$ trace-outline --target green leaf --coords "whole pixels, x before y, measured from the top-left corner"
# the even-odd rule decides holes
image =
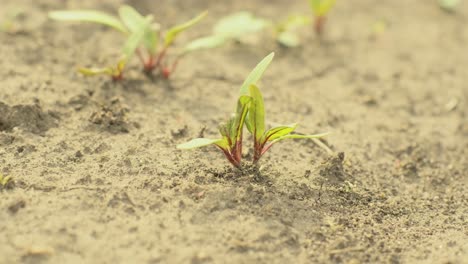
[[[285,31],[283,32],[278,34],[277,39],[278,42],[282,45],[286,47],[296,47],[300,44],[300,40],[298,36],[294,33],[290,31]]]
[[[147,24],[147,19],[132,7],[127,5],[124,5],[119,8],[118,12],[121,19],[124,24],[129,30],[131,32],[135,32],[137,31]]]
[[[123,53],[125,57],[126,60],[130,60],[130,59],[133,55],[140,44],[141,43],[146,31],[145,28],[140,28],[139,30],[132,33],[126,41],[123,48]]]
[[[224,44],[226,40],[223,36],[213,35],[212,36],[204,37],[196,39],[188,43],[184,48],[182,52],[182,53],[186,53],[202,49],[210,49],[218,47]]]
[[[78,71],[82,74],[86,76],[105,75],[114,76],[116,76],[120,75],[123,71],[127,62],[128,61],[124,58],[120,60],[119,60],[116,66],[115,67],[95,68],[79,68]]]
[[[214,29],[214,34],[223,36],[229,39],[238,39],[244,35],[256,32],[265,28],[268,24],[265,20],[258,18],[254,17],[251,13],[247,12],[240,12],[228,16],[220,20],[216,25]]]
[[[155,23],[151,24],[146,33],[143,41],[146,48],[149,52],[151,55],[155,55],[156,53],[159,41],[159,32],[160,28],[159,24]]]
[[[258,142],[260,141],[265,131],[265,120],[264,103],[263,98],[261,92],[258,87],[253,84],[250,87],[250,95],[252,98],[251,103],[249,109],[249,117],[246,123],[250,123],[247,126],[249,130],[254,136],[255,140]]]
[[[289,134],[295,130],[297,126],[297,124],[295,123],[293,124],[280,126],[273,128],[272,128],[265,133],[264,138],[263,140],[270,141],[272,141],[276,139],[284,136]]]
[[[261,61],[257,65],[251,72],[245,80],[240,89],[240,95],[248,95],[249,93],[249,89],[250,85],[255,84],[260,80],[263,74],[273,59],[274,55],[274,52],[272,52]]]
[[[165,46],[167,47],[171,45],[177,35],[182,32],[196,24],[200,21],[207,15],[207,10],[191,20],[180,25],[178,25],[169,29],[165,35]]]
[[[306,16],[298,15],[291,15],[285,20],[276,25],[276,31],[279,32],[289,31],[298,27],[303,26],[310,25],[311,21],[310,17]]]
[[[222,148],[226,146],[227,146],[224,141],[223,139],[215,139],[199,138],[195,138],[188,142],[177,145],[177,148],[180,149],[192,149],[206,146],[213,145],[217,145],[221,147]]]
[[[61,11],[53,11],[48,14],[49,18],[56,20],[65,21],[91,22],[105,25],[113,28],[124,33],[128,32],[124,25],[120,22],[118,18],[103,12],[92,10],[80,10],[68,11],[65,10]]]
[[[459,4],[460,2],[460,0],[439,0],[439,6],[443,9],[448,12],[454,12]]]
[[[238,100],[237,107],[235,115],[230,121],[231,122],[227,124],[230,128],[230,137],[233,144],[240,139],[241,140],[243,127],[247,113],[249,104],[251,101],[251,97],[249,96],[240,96]]]
[[[310,5],[315,16],[320,17],[325,16],[335,4],[336,0],[309,0]]]
[[[7,186],[7,184],[11,181],[12,177],[10,176],[4,176],[0,174],[0,187],[2,187],[2,188]]]
[[[152,16],[148,16],[144,17],[137,11],[133,7],[126,5],[119,8],[119,15],[121,19],[130,32],[134,33],[138,31],[144,30],[144,35],[142,38],[145,47],[149,52],[150,54],[155,55],[156,51],[158,40],[157,32],[159,31],[159,24],[155,23],[151,23],[153,19]]]
[[[78,71],[82,74],[86,76],[104,75],[108,75],[112,76],[114,72],[114,70],[110,67],[106,67],[104,68],[79,68]]]
[[[307,139],[320,138],[326,136],[330,134],[329,132],[325,133],[324,133],[312,135],[291,134],[288,134],[281,137],[275,139],[272,143],[275,143],[282,140],[287,139]]]

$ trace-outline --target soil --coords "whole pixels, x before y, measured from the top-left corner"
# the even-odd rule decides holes
[[[185,57],[169,81],[144,76],[136,59],[131,64],[125,81],[116,84],[104,77],[84,78],[75,71],[78,66],[114,64],[123,36],[106,28],[89,24],[60,23],[46,19],[47,10],[89,8],[113,12],[123,3],[132,5],[143,13],[151,13],[164,25],[174,25],[207,9],[211,12],[204,21],[179,39],[179,43],[207,34],[218,19],[232,12],[246,9],[267,18],[283,18],[291,13],[308,14],[305,1],[149,1],[104,1],[2,0],[2,15],[15,8],[23,10],[13,31],[0,33],[0,173],[13,179],[0,193],[0,263],[468,263],[468,52],[468,3],[463,1],[454,15],[442,11],[434,1],[375,1],[367,0],[339,1],[327,20],[321,41],[308,28],[300,32],[304,45],[293,49],[278,47],[267,34],[209,51],[201,51]],[[333,132],[326,140],[333,154],[307,140],[285,141],[272,148],[262,159],[259,167],[248,166],[250,154],[245,148],[245,168],[241,171],[232,168],[216,148],[187,151],[176,150],[176,145],[198,136],[215,137],[217,125],[233,111],[240,84],[257,62],[272,51],[277,53],[261,84],[265,99],[267,120],[273,124],[298,122],[303,133]],[[373,31],[373,24],[383,20],[388,25],[384,31]]]

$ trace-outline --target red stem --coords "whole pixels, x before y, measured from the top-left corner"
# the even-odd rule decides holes
[[[324,25],[326,20],[326,17],[324,16],[318,16],[315,18],[315,22],[314,27],[316,33],[319,37],[322,36],[323,32]]]

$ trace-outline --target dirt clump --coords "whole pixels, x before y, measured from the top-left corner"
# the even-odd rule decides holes
[[[54,113],[48,112],[44,112],[39,104],[34,104],[26,105],[22,104],[10,106],[0,101],[0,131],[5,131],[9,132],[16,128],[36,134],[42,134],[52,127],[56,127],[57,125],[58,116]]]
[[[101,105],[99,110],[93,112],[89,120],[91,123],[96,125],[100,128],[109,132],[114,133],[128,133],[133,125],[128,121],[127,114],[130,110],[128,106],[121,102],[123,100],[117,97],[110,100],[110,104]]]

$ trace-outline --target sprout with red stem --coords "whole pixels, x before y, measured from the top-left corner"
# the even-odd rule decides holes
[[[162,35],[159,24],[154,22],[151,15],[144,16],[130,6],[125,5],[119,8],[119,18],[99,11],[89,10],[61,11],[54,11],[49,13],[50,18],[63,21],[71,21],[92,22],[105,25],[113,28],[125,34],[127,37],[122,53],[123,55],[115,66],[100,68],[81,68],[80,72],[85,75],[108,75],[114,80],[119,80],[123,79],[123,73],[125,66],[134,54],[137,54],[143,66],[144,72],[151,73],[158,68],[164,77],[168,78],[170,74],[174,71],[177,63],[173,63],[173,67],[169,68],[163,66],[167,56],[168,50],[173,44],[177,36],[181,33],[199,22],[206,16],[207,12],[204,12],[191,20],[182,24],[170,28]],[[178,61],[180,56],[175,60]]]
[[[323,34],[326,17],[329,12],[334,5],[336,1],[337,0],[309,0],[310,5],[315,18],[314,25],[314,29],[317,35],[320,36]]]
[[[274,54],[272,53],[260,62],[248,76],[241,87],[236,111],[233,117],[225,124],[221,125],[219,130],[222,137],[219,139],[197,138],[177,146],[180,149],[190,149],[213,145],[217,146],[225,155],[229,162],[237,168],[241,168],[243,131],[243,125],[245,124],[249,132],[253,135],[254,141],[254,152],[253,163],[256,164],[263,155],[276,143],[285,139],[313,139],[325,136],[329,133],[311,135],[293,134],[297,124],[274,127],[268,130],[265,129],[265,123],[264,102],[261,92],[255,84],[259,81],[261,77],[273,58]]]

